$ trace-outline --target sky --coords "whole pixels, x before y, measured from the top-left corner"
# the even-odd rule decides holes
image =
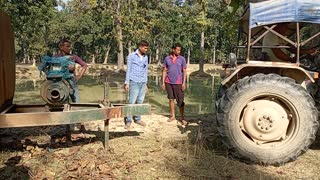
[[[62,7],[60,6],[58,6],[55,8],[59,11],[63,10],[62,9]],[[71,0],[61,0],[65,3],[66,3]]]

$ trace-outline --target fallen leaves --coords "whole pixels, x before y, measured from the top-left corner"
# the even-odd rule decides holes
[[[31,156],[34,156],[39,155],[45,152],[44,148],[40,148],[37,146],[28,146],[27,145],[26,150],[30,152]]]
[[[101,172],[105,173],[113,171],[112,170],[112,168],[107,164],[100,164],[99,166],[98,164],[98,168]]]
[[[80,150],[80,146],[78,147],[70,148],[68,153],[64,155],[68,156],[72,156],[73,155]]]

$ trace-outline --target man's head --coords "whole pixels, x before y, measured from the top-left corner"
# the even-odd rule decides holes
[[[182,45],[178,43],[175,43],[172,47],[172,54],[176,56],[179,56],[181,52],[182,48]]]
[[[147,41],[143,40],[139,43],[138,48],[141,55],[147,54],[145,53],[147,52],[149,47],[149,43]]]
[[[63,55],[67,55],[70,54],[71,48],[71,43],[68,39],[64,38],[62,38],[59,42],[58,46],[59,48],[59,49]]]

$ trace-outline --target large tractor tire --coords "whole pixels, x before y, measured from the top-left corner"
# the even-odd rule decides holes
[[[217,112],[218,131],[223,141],[232,151],[239,158],[255,163],[267,165],[280,165],[287,162],[295,160],[298,156],[306,151],[315,139],[317,130],[319,125],[318,120],[318,113],[313,99],[303,87],[296,83],[293,79],[286,77],[282,77],[276,74],[257,74],[250,77],[246,77],[231,86],[220,99],[218,103]]]

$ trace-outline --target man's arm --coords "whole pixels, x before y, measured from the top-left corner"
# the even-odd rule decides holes
[[[167,73],[167,67],[166,58],[164,61],[162,75],[162,89],[165,90],[165,80]]]
[[[76,63],[78,63],[81,67],[80,73],[77,75],[76,74],[76,79],[77,81],[81,79],[83,76],[87,68],[87,65],[79,56],[75,55],[74,54],[73,59],[74,59]]]
[[[82,78],[87,68],[87,66],[82,66],[80,71],[79,75],[76,76],[76,80],[78,81],[79,80]]]
[[[162,89],[165,90],[165,80],[167,72],[167,69],[164,65],[162,73]]]
[[[295,62],[295,59],[290,57],[279,48],[272,48],[272,51],[276,57],[284,61]]]
[[[130,79],[131,67],[132,58],[129,54],[127,62],[127,69],[126,73],[125,84],[129,84]]]
[[[128,57],[127,64],[127,68],[125,82],[124,88],[127,93],[129,90],[129,84],[130,78],[131,68],[132,56],[129,55]]]
[[[300,49],[300,54],[309,54],[313,55],[317,50],[313,48],[309,49]],[[297,49],[293,47],[292,47],[288,49],[291,53],[297,53]]]
[[[148,57],[149,56],[145,55],[145,74],[148,81]]]
[[[144,62],[146,67],[145,68],[146,83],[146,93],[148,93],[148,62],[149,64],[148,60],[148,56],[146,54],[145,57],[145,62]]]
[[[183,70],[183,79],[182,90],[183,92],[186,88],[186,84],[187,72],[185,68]]]
[[[183,77],[182,90],[183,92],[186,88],[186,82],[187,76],[187,72],[186,67],[187,69],[185,58],[183,61],[182,67],[183,73]]]
[[[296,57],[291,57],[287,54],[282,51],[281,49],[277,48],[272,48],[272,50],[276,57],[284,61],[295,62],[296,62]],[[300,54],[311,54],[311,55],[315,53],[317,51],[314,49],[300,49]],[[293,47],[292,48],[288,48],[287,50],[292,53],[297,53],[297,49]]]

